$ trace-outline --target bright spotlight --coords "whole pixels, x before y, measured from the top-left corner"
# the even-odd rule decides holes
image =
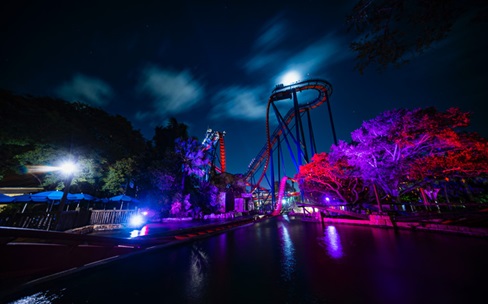
[[[299,81],[301,76],[297,71],[290,71],[283,75],[281,83],[282,83],[285,85],[287,85],[295,83]]]
[[[136,214],[131,217],[129,221],[129,225],[132,227],[138,227],[142,226],[145,222],[145,220],[144,216],[140,214]]]
[[[70,162],[65,162],[60,166],[60,170],[66,175],[70,175],[77,171],[77,167],[74,163]]]

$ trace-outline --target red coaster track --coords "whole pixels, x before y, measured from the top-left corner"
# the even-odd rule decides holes
[[[317,107],[328,101],[332,91],[332,87],[330,83],[324,80],[314,79],[295,83],[287,86],[279,85],[274,89],[268,101],[266,116],[266,129],[267,141],[264,147],[252,161],[245,176],[248,183],[252,185],[252,192],[259,187],[265,175],[272,156],[273,149],[280,140],[280,136],[286,136],[283,131],[285,128],[288,129],[291,122],[295,120],[294,128],[300,128],[301,124],[300,117],[301,113],[308,111]],[[274,103],[286,99],[293,99],[294,105],[282,119],[282,122],[278,128],[277,127],[271,135],[270,131],[270,124],[269,113],[272,106],[274,107]],[[318,96],[312,100],[304,103],[298,104],[296,94],[298,92],[306,91],[307,90],[313,90],[318,92]],[[330,104],[329,107],[329,114],[335,143],[336,141],[335,132],[330,111]],[[256,182],[252,182],[260,169],[262,169],[259,177]],[[302,149],[307,145],[303,144],[297,149]],[[298,151],[299,156],[305,152],[307,151]]]

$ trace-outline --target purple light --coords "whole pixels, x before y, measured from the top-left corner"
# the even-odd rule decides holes
[[[329,255],[333,258],[338,259],[342,257],[343,256],[343,252],[341,243],[340,238],[335,227],[333,226],[327,226],[326,230],[325,231],[324,242]]]

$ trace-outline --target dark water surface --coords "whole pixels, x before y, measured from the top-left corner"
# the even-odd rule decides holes
[[[488,240],[479,238],[428,232],[397,231],[386,229],[347,225],[333,225],[302,221],[298,218],[284,216],[269,219],[215,236],[167,248],[163,248],[140,254],[43,284],[12,299],[11,303],[260,303],[486,303],[486,293],[488,289]]]

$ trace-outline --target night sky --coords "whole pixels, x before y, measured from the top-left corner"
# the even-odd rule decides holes
[[[207,128],[226,132],[227,172],[244,174],[250,162],[265,144],[265,125],[266,105],[271,92],[289,70],[300,72],[299,80],[318,78],[329,81],[333,87],[331,106],[338,139],[349,141],[351,132],[364,122],[389,109],[435,106],[441,111],[453,106],[472,113],[472,130],[488,138],[488,93],[487,24],[469,30],[462,24],[457,24],[447,38],[408,65],[380,73],[373,67],[366,70],[364,76],[354,70],[354,53],[348,48],[355,35],[347,32],[345,20],[356,1],[261,1],[182,1],[111,1],[7,1],[0,3],[0,87],[17,93],[60,98],[70,101],[81,101],[127,118],[147,139],[151,139],[156,125],[165,126],[168,118],[173,117],[189,126],[189,134],[203,140]],[[325,105],[313,110],[314,130],[320,151],[328,151],[333,141]]]

